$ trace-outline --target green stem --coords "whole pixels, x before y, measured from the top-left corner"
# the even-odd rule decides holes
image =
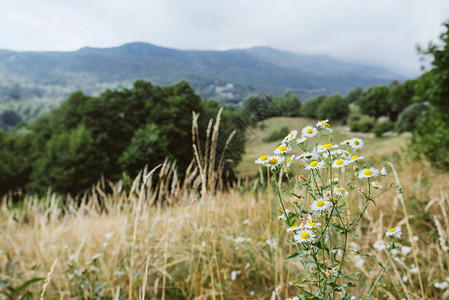
[[[385,271],[387,267],[387,266],[392,254],[392,247],[389,251],[389,254],[384,267],[383,266],[382,270],[374,283],[370,290],[368,295],[366,299],[370,299],[369,298],[374,290],[374,289],[381,277]]]

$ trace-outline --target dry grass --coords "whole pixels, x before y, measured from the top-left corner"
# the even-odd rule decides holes
[[[174,166],[167,161],[153,172],[144,170],[136,179],[130,191],[123,191],[120,182],[108,188],[113,192],[106,193],[104,184],[100,183],[81,200],[51,195],[41,200],[29,195],[21,205],[14,205],[8,196],[3,197],[0,209],[0,276],[2,280],[2,292],[13,293],[4,286],[16,288],[32,278],[45,278],[54,261],[58,261],[45,292],[46,299],[144,299],[283,299],[298,292],[289,283],[301,277],[302,267],[299,262],[284,262],[283,258],[294,252],[282,223],[278,219],[278,203],[268,189],[256,181],[246,181],[223,193],[219,157],[213,165],[208,158],[216,151],[212,142],[202,152],[199,148],[184,181],[180,183]],[[449,225],[449,180],[446,174],[430,168],[423,162],[415,162],[401,155],[401,164],[395,163],[400,183],[404,188],[403,200],[392,190],[378,199],[377,205],[369,207],[366,221],[361,225],[360,240],[352,239],[352,246],[371,254],[371,258],[360,257],[356,252],[349,255],[351,270],[361,272],[359,284],[351,290],[359,299],[368,293],[366,281],[371,285],[380,271],[374,257],[384,263],[387,252],[373,248],[375,242],[383,239],[386,228],[402,224],[404,233],[400,244],[414,248],[408,253],[399,252],[392,261],[376,289],[374,296],[379,299],[449,299],[449,291],[435,289],[433,283],[444,281],[449,275],[448,247]],[[34,299],[41,295],[42,281],[36,281],[13,295],[12,300],[22,296]],[[358,213],[360,199],[354,196],[349,200],[354,217]],[[211,141],[215,140],[219,125],[211,123],[208,135]],[[420,276],[416,274],[412,264],[416,264]],[[200,135],[193,127],[194,137]]]

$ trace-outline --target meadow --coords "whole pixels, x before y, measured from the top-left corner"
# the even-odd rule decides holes
[[[214,125],[204,154],[194,145],[195,155],[183,181],[179,182],[175,164],[167,160],[155,170],[144,169],[135,179],[130,190],[125,189],[122,182],[99,181],[86,195],[75,198],[50,193],[43,199],[27,194],[22,203],[13,203],[11,195],[2,196],[0,212],[0,295],[6,299],[130,299],[284,299],[297,295],[298,289],[292,284],[304,274],[303,265],[297,260],[284,261],[294,251],[290,236],[285,230],[273,187],[253,162],[260,155],[273,151],[279,142],[265,143],[262,139],[282,124],[298,130],[317,121],[301,118],[273,118],[265,122],[265,130],[253,129],[253,137],[237,170],[242,177],[235,186],[227,188],[220,175],[223,164],[220,153],[215,153],[219,120]],[[373,294],[376,299],[449,299],[449,197],[447,173],[441,171],[425,160],[416,158],[406,150],[408,135],[375,138],[369,135],[363,137],[367,149],[365,159],[387,166],[389,180],[402,187],[398,192],[392,189],[376,200],[376,205],[370,205],[356,236],[351,238],[350,244],[361,251],[348,253],[349,271],[360,273],[360,279],[351,290],[357,299],[364,299],[382,269],[375,260],[385,261],[388,253],[384,246],[385,228],[402,225],[404,234],[399,242],[402,248],[397,250]],[[347,202],[355,216],[361,208],[361,198],[353,193]],[[335,131],[337,140],[361,135],[337,127]],[[194,122],[193,134],[197,129]]]

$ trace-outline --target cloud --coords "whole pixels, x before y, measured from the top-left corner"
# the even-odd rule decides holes
[[[425,45],[431,40],[435,41],[442,30],[441,24],[447,19],[445,12],[449,11],[449,2],[442,0],[431,1],[419,0],[342,0],[338,1],[332,0],[192,0],[187,1],[163,0],[112,0],[108,1],[96,0],[26,0],[22,1],[4,0],[0,12],[0,48],[23,50],[74,50],[83,46],[104,47],[114,46],[133,41],[142,41],[164,46],[182,49],[220,50],[256,46],[268,46],[300,53],[324,54],[345,60],[386,66],[400,73],[415,75],[419,73],[419,60],[415,48],[417,43]]]

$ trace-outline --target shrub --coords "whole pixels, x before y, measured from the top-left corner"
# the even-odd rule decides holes
[[[272,142],[276,141],[281,140],[286,136],[288,135],[290,131],[288,127],[284,126],[277,130],[273,131],[270,135],[264,138],[264,142]]]
[[[384,133],[389,131],[393,131],[395,127],[395,123],[394,123],[390,121],[386,121],[378,124],[373,128],[373,132],[374,132],[376,137],[381,137]]]
[[[359,120],[355,122],[350,123],[350,130],[353,132],[370,132],[374,126],[374,121],[371,117],[367,116],[361,116]]]

